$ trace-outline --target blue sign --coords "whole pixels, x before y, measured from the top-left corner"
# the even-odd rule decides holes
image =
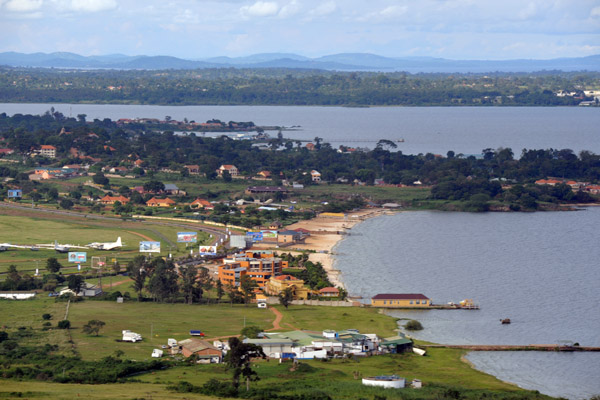
[[[263,240],[263,232],[247,232],[246,235],[246,237],[250,239],[254,242],[264,241]]]
[[[22,196],[22,190],[20,189],[16,189],[14,190],[8,190],[8,198],[21,198]]]
[[[85,252],[69,252],[68,255],[68,260],[69,262],[80,263],[85,263],[87,260],[87,253]]]

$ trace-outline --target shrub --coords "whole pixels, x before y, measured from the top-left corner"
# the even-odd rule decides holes
[[[60,329],[69,329],[71,325],[69,320],[63,320],[58,322],[57,327]]]
[[[50,320],[52,318],[51,314],[46,313],[42,315],[43,320]]]
[[[419,321],[415,320],[410,320],[403,326],[408,330],[422,330],[423,328],[422,324]]]

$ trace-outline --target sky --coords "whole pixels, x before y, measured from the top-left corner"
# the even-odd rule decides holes
[[[309,57],[343,53],[370,53],[390,57],[438,57],[450,59],[547,59],[563,57],[578,57],[600,54],[600,0],[274,0],[48,0],[0,0],[0,52],[11,51],[26,53],[72,52],[83,55],[123,54],[128,55],[165,55],[196,60],[219,56],[239,57],[260,53],[293,53]]]

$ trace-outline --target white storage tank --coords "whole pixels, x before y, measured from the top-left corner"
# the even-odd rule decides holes
[[[394,388],[396,389],[405,387],[405,379],[396,375],[384,375],[380,376],[367,377],[362,379],[362,384],[368,386],[373,386],[387,388]]]

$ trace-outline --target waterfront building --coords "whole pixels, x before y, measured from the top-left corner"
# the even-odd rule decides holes
[[[371,304],[373,307],[394,308],[423,308],[431,306],[431,300],[422,294],[378,294],[371,299]]]

